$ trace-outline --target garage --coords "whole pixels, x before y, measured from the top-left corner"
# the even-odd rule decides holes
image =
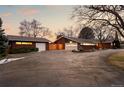
[[[46,44],[44,43],[36,43],[36,48],[40,49],[39,50],[39,52],[47,50],[46,49]]]

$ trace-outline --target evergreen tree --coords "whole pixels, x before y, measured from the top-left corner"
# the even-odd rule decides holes
[[[95,37],[92,29],[88,27],[84,27],[80,32],[78,38],[87,39],[94,39]]]
[[[5,55],[5,53],[7,46],[7,39],[4,32],[4,29],[2,29],[2,19],[0,17],[0,57]]]
[[[120,48],[120,41],[119,40],[117,30],[115,33],[115,40],[113,42],[113,48],[116,48],[114,49],[119,48]]]

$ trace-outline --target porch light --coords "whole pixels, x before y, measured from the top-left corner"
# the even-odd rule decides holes
[[[72,43],[72,41],[68,42],[71,43]]]

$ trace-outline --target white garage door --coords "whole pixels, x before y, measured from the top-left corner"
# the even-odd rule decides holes
[[[46,49],[46,44],[44,43],[36,43],[36,48],[40,49],[39,50],[39,52],[47,50]]]
[[[65,46],[65,50],[77,50],[77,43],[66,43]]]

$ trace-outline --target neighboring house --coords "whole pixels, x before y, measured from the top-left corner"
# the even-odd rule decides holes
[[[38,48],[40,53],[40,51],[44,51],[48,50],[49,43],[50,41],[44,38],[35,38],[31,37],[17,36],[9,35],[7,36],[9,43],[9,45],[10,49],[23,47],[27,47]]]
[[[71,37],[70,37],[63,36],[59,38],[55,41],[54,42],[54,49],[52,50],[57,49],[55,50],[60,50],[64,49],[62,50],[82,50],[97,49],[104,48],[109,49],[107,48],[112,48],[112,41],[104,41],[102,45],[101,46],[101,42],[100,44],[98,40],[84,39],[77,38]],[[58,49],[58,45],[61,45],[62,47],[62,49],[61,48]]]

